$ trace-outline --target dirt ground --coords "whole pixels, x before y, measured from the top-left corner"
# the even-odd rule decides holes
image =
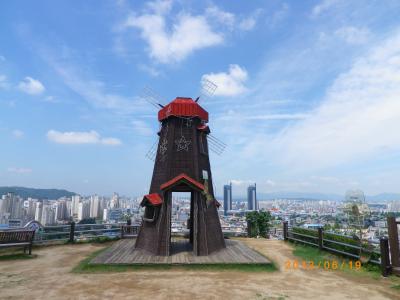
[[[285,270],[284,263],[289,259],[294,259],[290,245],[281,241],[270,241],[250,239],[246,239],[245,243],[267,256],[274,261],[281,270],[270,273],[265,272],[217,271],[168,270],[140,271],[133,271],[117,273],[89,274],[77,274],[71,273],[72,268],[88,255],[104,246],[87,244],[46,247],[33,250],[39,256],[35,259],[6,261],[0,261],[0,299],[227,299],[364,299],[400,299],[400,291],[390,288],[391,284],[390,279],[375,279],[348,274],[341,271],[309,270]]]

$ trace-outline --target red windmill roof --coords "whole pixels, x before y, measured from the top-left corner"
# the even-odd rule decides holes
[[[181,97],[177,97],[177,98],[168,104],[158,112],[158,120],[161,121],[171,116],[194,117],[199,117],[202,121],[208,122],[208,112],[201,107],[197,102],[190,98]]]
[[[152,193],[152,194],[145,195],[142,200],[141,205],[144,206],[144,203],[146,200],[150,202],[153,206],[157,206],[162,204],[163,202],[163,200],[160,195],[156,193]]]
[[[166,182],[159,187],[161,188],[159,189],[164,190],[174,185],[180,181],[186,181],[190,184],[195,186],[196,187],[201,190],[204,190],[204,185],[200,183],[194,179],[190,177],[184,173],[181,173],[181,174]]]

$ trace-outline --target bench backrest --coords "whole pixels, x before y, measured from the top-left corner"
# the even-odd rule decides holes
[[[32,242],[33,240],[35,231],[0,231],[0,244],[14,243],[23,242]]]

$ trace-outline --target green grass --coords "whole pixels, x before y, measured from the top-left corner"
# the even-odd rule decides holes
[[[260,293],[257,293],[256,295],[256,299],[259,300],[284,300],[288,298],[290,297],[286,295],[281,294],[283,295],[272,296]]]
[[[400,290],[400,284],[396,284],[398,285],[392,285],[391,288],[398,290]]]
[[[211,271],[232,271],[255,272],[272,272],[277,270],[277,269],[274,263],[267,264],[192,264],[182,265],[160,264],[117,264],[113,265],[107,264],[90,264],[90,261],[108,248],[106,247],[91,254],[77,265],[72,271],[74,273],[97,273],[120,272],[132,271],[151,270],[188,270]]]
[[[381,276],[380,266],[372,264],[362,264],[361,268],[357,269],[354,265],[357,260],[339,256],[330,253],[325,251],[320,251],[318,248],[295,243],[294,246],[293,255],[299,257],[303,260],[307,262],[313,261],[316,267],[322,261],[321,268],[322,270],[324,261],[336,261],[338,264],[336,271],[342,271],[349,274],[354,275],[358,275],[371,277],[378,280]],[[353,266],[351,269],[348,263],[353,262]],[[333,271],[331,267],[328,271]]]
[[[37,255],[33,254],[34,255],[30,255],[22,253],[12,253],[10,254],[1,255],[0,257],[0,261],[18,260],[23,259],[32,259],[37,257]]]
[[[68,242],[70,241],[66,241],[65,244],[101,244],[116,241],[120,239],[121,238],[116,237],[112,237],[101,236],[86,240],[73,241],[75,242],[73,243]]]

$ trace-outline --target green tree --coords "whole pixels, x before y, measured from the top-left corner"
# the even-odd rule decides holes
[[[81,221],[80,220],[78,224],[96,224],[96,219],[94,218],[87,218],[83,219]]]
[[[247,226],[248,234],[249,237],[257,237],[258,235],[257,215],[259,213],[256,211],[251,211],[253,212],[248,212],[246,215]]]
[[[259,211],[257,215],[257,223],[258,227],[259,235],[265,238],[267,238],[270,227],[270,222],[272,218],[270,212],[268,211]]]
[[[254,237],[261,236],[267,238],[268,234],[271,224],[272,217],[269,211],[251,211],[253,212],[249,212],[246,214],[246,218],[248,229],[248,236],[250,237]]]

